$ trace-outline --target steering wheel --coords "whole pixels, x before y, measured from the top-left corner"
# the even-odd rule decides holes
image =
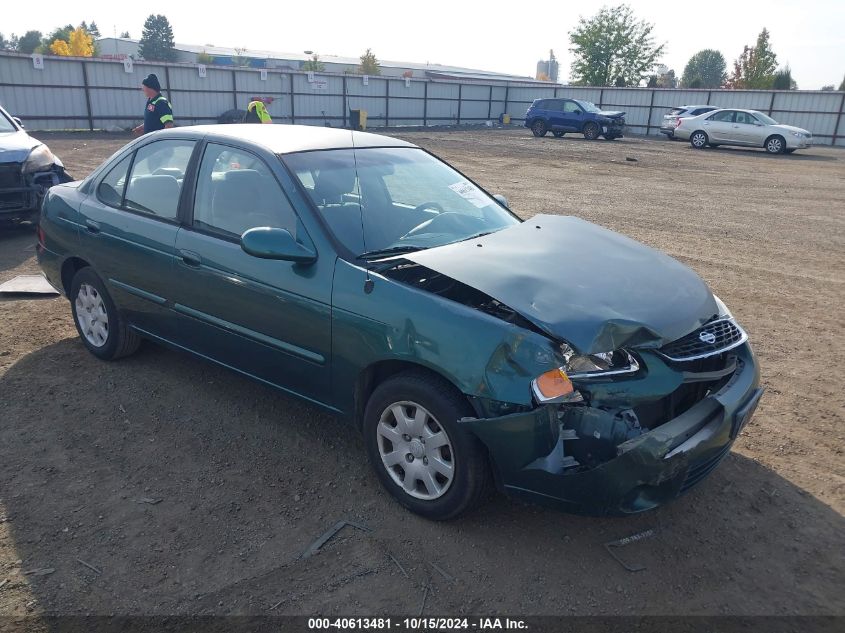
[[[453,213],[446,213],[443,208],[438,202],[428,201],[417,205],[414,209],[414,213],[420,213],[427,209],[438,211],[438,215],[419,224],[403,235],[399,239],[399,241],[426,232],[424,229],[428,228],[440,218],[444,216],[457,215]]]

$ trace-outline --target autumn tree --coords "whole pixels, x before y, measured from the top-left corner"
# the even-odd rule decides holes
[[[771,88],[777,66],[777,57],[770,45],[770,34],[765,27],[758,36],[756,43],[753,47],[745,46],[741,55],[734,63],[734,69],[727,82],[728,87],[736,89],[767,89]]]
[[[381,71],[379,63],[375,55],[370,48],[367,48],[365,53],[360,56],[360,63],[357,70],[360,74],[369,75],[380,75]]]
[[[704,49],[694,54],[687,62],[681,80],[681,86],[685,88],[720,88],[726,80],[726,61],[721,52],[711,49]]]
[[[612,85],[623,86],[636,86],[646,77],[664,51],[665,44],[656,45],[652,33],[654,25],[636,18],[630,6],[624,4],[613,7],[604,7],[594,16],[588,19],[581,17],[576,27],[569,34],[574,59],[571,68],[573,82],[583,85],[604,86]]]
[[[173,30],[166,16],[160,14],[156,15],[151,14],[145,21],[139,45],[139,54],[144,60],[165,61],[173,61],[176,57]]]

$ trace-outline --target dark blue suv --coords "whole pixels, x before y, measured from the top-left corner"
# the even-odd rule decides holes
[[[601,136],[609,140],[622,137],[625,123],[624,116],[625,112],[611,111],[603,111],[593,103],[581,100],[557,98],[553,99],[536,99],[525,114],[525,126],[531,129],[535,136],[542,137],[550,130],[555,137],[562,137],[566,132],[582,133],[585,139],[593,140]]]

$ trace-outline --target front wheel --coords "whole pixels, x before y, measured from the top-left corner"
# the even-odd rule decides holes
[[[778,154],[783,153],[786,148],[784,139],[780,136],[773,136],[768,138],[765,144],[765,148],[768,153],[773,154]]]
[[[409,371],[389,379],[376,388],[366,406],[363,425],[364,439],[370,461],[382,485],[403,506],[420,515],[433,520],[452,519],[474,507],[485,495],[490,477],[485,451],[477,438],[460,426],[457,420],[473,414],[467,402],[450,384],[435,376],[423,372]]]
[[[690,137],[690,143],[693,148],[698,149],[704,149],[708,144],[708,138],[706,133],[702,131],[695,131]]]
[[[560,138],[564,136],[565,132],[561,131],[553,131],[553,136],[556,138]]]
[[[533,133],[535,137],[540,137],[545,136],[548,130],[546,124],[542,119],[538,119],[532,124],[531,128]]]
[[[589,140],[593,140],[597,139],[600,134],[600,130],[598,126],[594,123],[590,122],[585,125],[583,129],[583,134],[585,139]]]
[[[129,329],[116,308],[101,279],[89,266],[79,270],[72,279],[69,297],[71,304],[73,319],[82,342],[91,353],[102,360],[113,360],[134,353],[139,347],[141,340],[138,334]]]

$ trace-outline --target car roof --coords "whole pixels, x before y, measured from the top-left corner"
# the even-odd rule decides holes
[[[237,140],[263,146],[274,153],[281,154],[305,151],[370,147],[418,147],[411,143],[385,135],[356,131],[345,129],[303,125],[278,124],[268,125],[244,124],[216,124],[180,127],[167,130],[167,136],[178,136],[198,133],[223,140]]]
[[[714,109],[718,109],[718,107],[713,105],[705,104],[699,104],[697,105],[688,105],[676,106],[671,109],[690,109],[710,107]]]

